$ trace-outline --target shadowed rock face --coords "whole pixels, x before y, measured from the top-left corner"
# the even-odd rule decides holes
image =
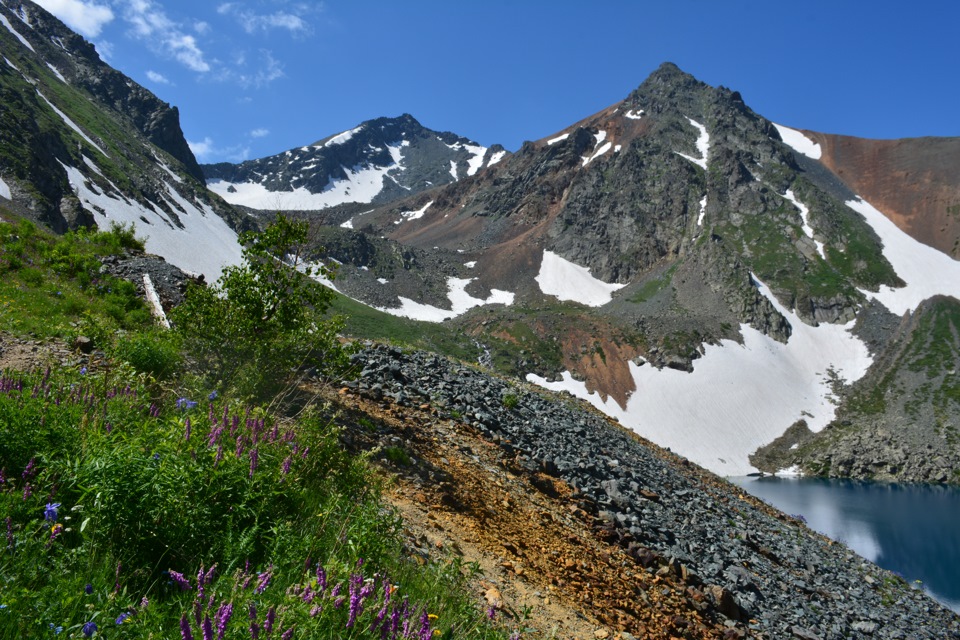
[[[870,140],[846,136],[808,132],[822,147],[821,162],[834,172],[847,186],[875,206],[903,230],[919,241],[944,252],[956,259],[960,258],[960,181],[955,170],[960,164],[960,138],[920,138],[893,140]]]

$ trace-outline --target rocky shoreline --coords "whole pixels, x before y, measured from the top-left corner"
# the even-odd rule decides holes
[[[572,489],[576,507],[592,520],[597,535],[624,550],[647,572],[669,572],[723,615],[731,632],[761,638],[960,638],[960,618],[899,578],[807,528],[803,523],[742,494],[738,488],[672,454],[646,442],[570,397],[555,397],[519,383],[512,383],[432,354],[370,344],[354,357],[360,377],[344,384],[362,397],[413,407],[430,404],[441,418],[462,421],[500,448],[516,467],[561,481]]]

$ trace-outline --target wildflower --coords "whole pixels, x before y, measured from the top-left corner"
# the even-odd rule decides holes
[[[226,630],[227,624],[232,615],[233,609],[233,603],[223,603],[219,608],[216,615],[217,624],[217,640],[223,640]]]
[[[145,609],[149,606],[149,601],[145,595],[141,600],[140,605],[139,605],[141,609]]]
[[[54,623],[49,623],[49,627],[51,631],[52,630],[55,635],[59,635],[63,630],[63,626],[55,626]]]
[[[282,475],[285,476],[290,472],[292,461],[292,456],[288,456],[282,463]]]
[[[281,636],[281,640],[289,640],[293,637],[294,627],[289,627]]]
[[[84,588],[85,593],[88,595],[92,594],[94,589],[93,590],[93,586],[91,583],[87,583]]]
[[[193,589],[188,579],[181,573],[169,569],[168,573],[174,583],[176,583],[180,587],[181,591],[186,591]]]
[[[218,396],[218,392],[215,390],[208,395],[208,400],[212,402],[212,401],[216,400]]]
[[[322,610],[322,606],[320,605],[316,605],[311,608],[309,615],[312,617],[316,617]]]
[[[190,410],[197,406],[198,403],[189,399],[185,397],[181,397],[176,400],[175,405],[177,409],[182,410]]]
[[[431,626],[431,618],[429,613],[424,609],[420,619],[420,630],[418,636],[417,636],[419,640],[428,640],[432,637]]]
[[[185,434],[184,437],[185,441],[189,441],[191,433],[191,421],[189,417],[187,417],[184,422],[184,430]]]
[[[260,627],[256,621],[257,613],[255,603],[251,602],[249,606],[249,619],[251,620],[249,628],[251,640],[257,640],[259,636]]]
[[[520,640],[521,635],[519,631],[515,631],[509,636],[509,640]]]
[[[497,610],[496,606],[492,605],[487,609],[487,616],[489,620],[494,620],[496,616]]]
[[[12,529],[12,519],[9,515],[6,519],[6,532],[7,542],[8,548],[12,549],[14,546],[14,539]]]
[[[50,538],[51,542],[57,538],[57,536],[61,534],[64,528],[62,524],[57,523],[51,527]]]
[[[316,573],[316,578],[318,587],[318,591],[321,593],[325,590],[327,585],[326,576],[326,572],[320,563],[318,563]]]
[[[250,466],[249,471],[249,478],[253,478],[255,472],[258,466],[258,449],[254,448],[249,451]]]
[[[82,367],[80,371],[80,375],[86,375],[87,373],[87,367]]]
[[[255,594],[261,594],[266,589],[270,582],[272,575],[269,570],[259,574],[258,577],[258,583],[255,589]]]
[[[180,620],[180,624],[181,634],[182,640],[193,640],[193,638],[188,619],[187,619],[186,615],[183,615]]]
[[[131,612],[123,612],[125,613],[121,613],[116,619],[115,622],[118,626],[122,624],[131,616]]]
[[[82,628],[82,632],[85,637],[90,637],[97,631],[98,627],[95,622],[91,620],[84,624]]]
[[[268,635],[272,632],[273,626],[275,622],[276,611],[274,607],[270,607],[267,612],[263,626],[264,632]]]
[[[204,615],[203,622],[201,626],[203,640],[213,640],[213,630],[212,623],[208,615]]]
[[[29,461],[22,474],[22,478],[25,480],[32,478],[35,472],[35,458],[31,458]]]
[[[44,519],[49,522],[55,523],[57,519],[58,513],[61,503],[50,503],[48,502],[44,510]]]

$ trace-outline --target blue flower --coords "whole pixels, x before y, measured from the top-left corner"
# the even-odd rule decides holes
[[[89,621],[82,626],[82,632],[85,637],[90,637],[97,631],[98,627],[94,621]]]
[[[128,612],[124,612],[117,617],[115,621],[117,625],[123,624],[130,616],[131,614]]]
[[[87,371],[87,367],[82,367],[80,371],[81,376],[82,375],[86,375]]]
[[[44,510],[44,519],[50,522],[56,522],[58,514],[57,510],[61,505],[61,503],[50,503],[48,502]]]
[[[63,631],[63,626],[55,626],[54,623],[49,623],[49,628],[53,631],[55,635],[57,635]]]
[[[176,408],[182,410],[188,410],[192,409],[197,406],[198,402],[187,399],[186,397],[182,397],[177,399],[176,404]]]
[[[209,394],[208,398],[210,401],[214,401],[218,396],[216,389]]]
[[[89,595],[93,593],[93,587],[91,583],[87,583],[85,586],[84,590],[87,595]]]

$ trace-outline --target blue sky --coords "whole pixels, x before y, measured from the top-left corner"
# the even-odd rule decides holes
[[[545,137],[625,97],[665,60],[706,82],[740,91],[748,105],[763,116],[787,126],[872,138],[960,135],[960,3],[922,0],[909,3],[888,1],[655,0],[568,1],[562,0],[328,0],[324,2],[284,0],[36,0],[94,43],[107,62],[180,109],[183,130],[200,162],[237,161],[275,154],[353,127],[365,119],[409,113],[430,129],[454,131],[487,146],[497,142],[514,151],[525,141]]]

